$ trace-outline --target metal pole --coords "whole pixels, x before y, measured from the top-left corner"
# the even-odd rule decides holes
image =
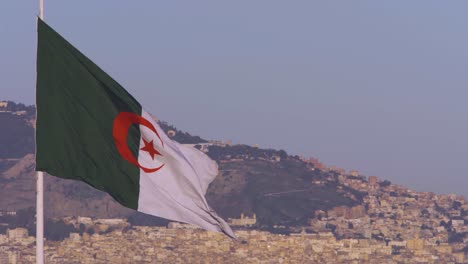
[[[44,264],[44,186],[43,188],[44,182],[44,173],[40,171],[37,171],[37,186],[36,209],[36,264]],[[44,0],[39,0],[39,17],[42,21],[44,17]],[[37,121],[37,114],[36,119]]]

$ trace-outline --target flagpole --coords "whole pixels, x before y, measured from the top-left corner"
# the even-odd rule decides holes
[[[44,264],[44,187],[43,189],[44,181],[44,173],[41,171],[37,171],[37,186],[36,209],[36,264]],[[44,0],[39,0],[39,18],[43,21],[44,13]],[[36,115],[36,121],[37,119],[37,113]]]

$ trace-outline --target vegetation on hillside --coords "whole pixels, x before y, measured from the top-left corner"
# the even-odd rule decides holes
[[[182,144],[191,144],[204,143],[208,142],[207,140],[203,139],[198,136],[194,136],[186,132],[181,131],[166,122],[162,121],[159,121],[158,123],[162,129],[163,129],[166,134],[171,130],[175,132],[175,136],[172,137],[172,139]]]
[[[29,153],[34,153],[34,128],[24,119],[12,113],[8,112],[0,112],[0,159],[11,159],[20,158],[24,156]]]

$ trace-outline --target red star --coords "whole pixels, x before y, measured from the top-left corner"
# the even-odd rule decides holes
[[[144,139],[143,139],[145,146],[140,149],[141,150],[148,152],[152,159],[154,160],[154,156],[157,155],[158,155],[162,156],[160,152],[159,152],[155,149],[153,144],[153,140],[152,140],[149,142]]]

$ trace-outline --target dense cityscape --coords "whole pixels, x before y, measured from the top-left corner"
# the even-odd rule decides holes
[[[368,194],[363,199],[365,204],[352,207],[336,207],[327,211],[315,211],[307,226],[293,228],[286,234],[277,234],[270,232],[255,230],[256,220],[255,215],[229,219],[229,223],[236,229],[237,241],[233,241],[223,235],[198,229],[188,225],[171,223],[166,227],[131,226],[126,219],[93,219],[85,217],[71,217],[63,219],[65,223],[70,224],[79,229],[80,225],[85,227],[82,232],[72,233],[61,241],[46,241],[46,255],[49,263],[152,263],[159,262],[182,263],[186,262],[199,263],[241,263],[247,261],[254,263],[357,263],[365,262],[379,263],[464,263],[467,254],[468,230],[467,220],[468,204],[461,196],[415,192],[401,186],[386,184],[375,177],[368,178],[350,175],[339,175],[339,180],[345,185]],[[35,238],[29,235],[25,228],[8,229],[5,235],[0,235],[0,263],[34,263],[35,254]],[[11,215],[15,212],[2,212]]]

